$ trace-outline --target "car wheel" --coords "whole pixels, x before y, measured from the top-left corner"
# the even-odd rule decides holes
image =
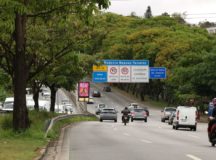
[[[102,118],[101,120],[100,118],[100,122],[103,122]]]
[[[131,122],[133,122],[133,118],[131,118]]]
[[[165,122],[165,119],[161,119],[161,122]]]
[[[147,122],[147,119],[144,119],[144,122]]]
[[[173,129],[175,129],[175,126],[173,124]]]
[[[196,126],[192,129],[194,129],[195,132],[197,128]]]
[[[175,126],[175,130],[178,130],[178,126]]]
[[[117,122],[117,119],[115,119],[114,122]]]
[[[213,143],[212,141],[212,147],[216,146],[215,145],[214,141]]]

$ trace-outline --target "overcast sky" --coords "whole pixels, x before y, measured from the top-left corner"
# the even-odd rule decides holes
[[[111,5],[107,11],[112,12],[123,15],[130,15],[131,12],[135,12],[137,16],[143,16],[148,6],[150,6],[152,11],[153,16],[162,15],[160,14],[166,12],[170,14],[177,13],[185,13],[187,14],[186,18],[188,18],[185,20],[189,23],[194,23],[196,24],[201,21],[205,21],[216,22],[216,0],[111,0]]]

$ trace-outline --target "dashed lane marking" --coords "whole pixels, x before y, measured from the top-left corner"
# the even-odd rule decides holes
[[[149,143],[148,144],[152,143],[152,142],[148,140],[142,139],[141,141],[145,143]]]
[[[190,137],[197,138],[195,139],[200,139],[200,137],[193,135],[187,135]]]
[[[130,136],[128,133],[124,133],[125,136]]]
[[[186,156],[191,159],[196,160],[203,160],[201,159],[200,158],[190,154],[187,154]]]

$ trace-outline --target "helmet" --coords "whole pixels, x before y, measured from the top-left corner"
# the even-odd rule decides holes
[[[216,98],[213,98],[212,102],[215,107],[216,105]]]
[[[128,107],[125,107],[125,109],[128,109]]]

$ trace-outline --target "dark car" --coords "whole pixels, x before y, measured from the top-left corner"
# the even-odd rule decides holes
[[[96,90],[92,92],[92,96],[95,97],[101,97],[101,93],[98,91]]]
[[[104,86],[103,91],[107,92],[111,92],[111,87],[109,86]]]

